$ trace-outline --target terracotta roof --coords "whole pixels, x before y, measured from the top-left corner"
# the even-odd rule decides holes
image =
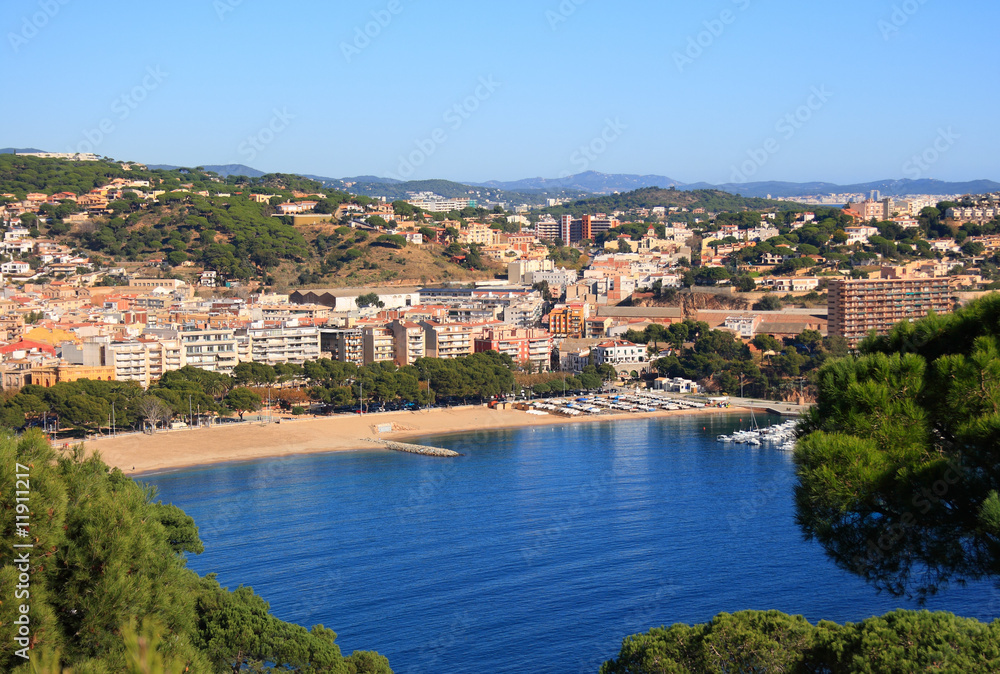
[[[50,353],[55,355],[55,348],[47,344],[28,340],[23,340],[0,348],[0,354],[9,354],[18,351],[29,351],[36,350]]]

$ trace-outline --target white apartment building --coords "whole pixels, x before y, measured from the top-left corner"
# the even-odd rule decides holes
[[[448,199],[434,195],[422,195],[418,197],[407,201],[410,205],[421,209],[428,212],[446,213],[452,211],[460,211],[470,207],[475,207],[477,202],[475,200],[463,199]]]
[[[622,340],[609,340],[592,347],[593,361],[595,365],[608,364],[615,366],[623,365],[641,364],[647,362],[647,347]]]
[[[971,208],[953,207],[946,210],[946,218],[956,220],[963,223],[970,222],[982,224],[992,221],[1000,216],[1000,208],[993,207],[989,208]]]
[[[200,329],[183,331],[180,338],[184,347],[187,364],[203,369],[227,374],[231,373],[238,363],[237,344],[233,330],[229,329]]]
[[[500,244],[501,232],[492,228],[488,225],[477,223],[470,223],[466,228],[461,231],[459,238],[460,242],[468,244],[475,244],[487,246]]]
[[[3,237],[4,242],[10,242],[19,241],[30,238],[30,229],[22,226],[14,226],[7,230]],[[35,245],[32,242],[32,247]]]
[[[238,330],[235,334],[239,345],[239,362],[257,362],[271,365],[291,363],[302,364],[308,361],[318,360],[321,356],[320,330],[313,326],[268,327],[258,324],[245,329]]]
[[[535,327],[539,325],[543,314],[544,301],[540,299],[531,299],[509,305],[503,309],[502,319],[505,323],[514,325],[520,327]]]
[[[186,364],[185,352],[181,342],[174,340],[161,340],[149,337],[123,341],[111,341],[105,336],[99,336],[90,341],[77,344],[66,342],[60,346],[60,356],[65,362],[86,367],[110,367],[114,369],[114,379],[118,381],[134,381],[147,388],[158,380],[167,372],[182,369]]]
[[[7,253],[29,254],[33,252],[35,247],[35,242],[30,239],[22,239],[18,240],[6,240],[0,245],[0,249]]]
[[[16,275],[23,274],[31,273],[31,268],[28,263],[20,262],[7,262],[0,265],[0,272],[7,274],[12,274]]]
[[[579,273],[575,270],[561,268],[548,271],[540,271],[528,272],[527,277],[527,284],[532,285],[539,283],[545,282],[552,286],[561,286],[570,285],[577,282],[579,278]]]
[[[549,216],[544,216],[536,223],[535,230],[535,234],[536,238],[546,240],[554,240],[560,237],[560,222]]]
[[[449,322],[462,323],[480,323],[497,321],[502,312],[503,307],[496,305],[491,305],[484,303],[470,303],[466,304],[462,304],[452,307],[448,310],[448,318]]]
[[[290,202],[281,204],[277,206],[278,211],[283,215],[299,214],[311,212],[316,206],[318,202],[312,201],[304,201],[302,202]]]
[[[918,216],[923,209],[927,207],[934,207],[938,203],[938,199],[931,199],[925,198],[923,199],[909,199],[895,202],[894,207],[894,211],[905,215]]]
[[[578,373],[582,372],[584,368],[591,364],[591,349],[586,347],[574,350],[566,350],[560,349],[559,354],[559,366],[561,371]]]
[[[137,381],[146,389],[169,371],[179,370],[187,364],[184,347],[179,340],[139,340],[125,342],[114,342],[106,346],[107,364],[115,368],[115,378],[119,381]]]
[[[821,280],[817,277],[791,277],[783,278],[759,277],[754,279],[758,287],[772,290],[780,292],[808,292],[817,289]]]
[[[867,226],[857,226],[855,227],[847,227],[845,231],[848,237],[847,241],[847,245],[852,245],[856,243],[868,243],[870,237],[880,234],[878,228]]]
[[[651,274],[647,276],[639,276],[637,283],[637,288],[652,288],[658,280],[661,283],[663,288],[678,288],[682,287],[682,277],[676,274]]]
[[[699,388],[696,382],[682,378],[664,378],[655,379],[653,389],[679,393],[695,394],[699,392]]]
[[[756,334],[756,330],[759,326],[762,320],[761,315],[736,315],[727,317],[724,323],[725,328],[734,332],[742,339],[753,339]]]
[[[759,227],[747,230],[746,235],[746,240],[751,241],[764,241],[779,236],[780,232],[776,227],[761,226]]]
[[[233,329],[219,329],[186,326],[179,328],[168,328],[147,330],[147,334],[163,339],[180,341],[184,351],[185,364],[209,371],[230,374],[238,363],[238,344]]]

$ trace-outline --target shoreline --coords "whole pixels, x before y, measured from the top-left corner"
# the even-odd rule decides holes
[[[161,431],[153,435],[135,434],[113,438],[102,437],[84,442],[87,455],[98,452],[105,463],[133,476],[229,463],[348,451],[391,451],[370,441],[380,437],[401,442],[411,442],[421,437],[454,435],[484,430],[502,430],[581,423],[618,422],[677,417],[729,414],[749,412],[748,407],[716,408],[576,417],[537,416],[514,410],[491,410],[484,405],[351,416],[324,417],[290,420],[264,425],[252,423],[188,430]],[[392,431],[380,434],[377,428],[392,425]]]

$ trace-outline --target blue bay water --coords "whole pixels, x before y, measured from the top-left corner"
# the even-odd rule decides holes
[[[422,438],[422,442],[463,452],[466,456],[451,460],[385,452],[349,452],[214,466],[143,477],[159,488],[161,499],[181,507],[198,522],[206,551],[188,562],[200,574],[216,572],[223,586],[249,585],[269,602],[276,616],[309,627],[320,622],[336,631],[342,651],[376,650],[388,657],[396,673],[596,672],[601,662],[615,655],[625,635],[679,622],[705,622],[721,611],[776,609],[812,620],[856,621],[897,608],[920,608],[913,602],[879,593],[829,562],[818,544],[805,542],[794,520],[792,455],[771,449],[736,447],[715,442],[715,436],[742,425],[737,416],[714,416],[582,424]],[[927,608],[985,620],[997,619],[1000,597],[987,583],[951,588],[928,601]]]

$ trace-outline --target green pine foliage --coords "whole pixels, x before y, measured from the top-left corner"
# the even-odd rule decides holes
[[[923,597],[951,581],[996,577],[1000,572],[1000,352],[1000,295],[990,295],[949,316],[930,316],[915,323],[900,323],[888,336],[868,338],[860,347],[860,356],[828,362],[819,373],[819,403],[805,420],[797,456],[799,483],[796,493],[798,518],[806,534],[822,543],[835,562],[894,594],[916,593]]]
[[[151,181],[151,189],[166,191],[146,209],[134,194],[110,204],[113,214],[85,227],[72,229],[62,220],[77,209],[71,201],[44,211],[51,219],[46,234],[65,237],[70,244],[108,257],[133,261],[160,254],[175,267],[190,259],[229,278],[250,279],[276,267],[283,262],[301,263],[310,260],[313,254],[300,232],[282,218],[274,218],[271,204],[258,204],[250,199],[250,193],[277,193],[282,201],[291,197],[293,190],[319,191],[320,183],[296,176],[271,174],[256,178],[231,176],[224,181],[214,174],[199,169],[147,170],[136,164],[129,171],[112,161],[78,162],[0,154],[0,193],[10,193],[20,200],[29,192],[52,194],[66,191],[82,195],[117,178]],[[335,202],[348,197],[334,192],[327,197]],[[210,196],[195,194],[206,190]]]
[[[728,394],[781,400],[806,389],[829,358],[847,353],[847,344],[839,337],[823,337],[818,331],[806,330],[795,337],[779,341],[767,335],[758,335],[751,343],[761,354],[756,356],[732,332],[710,329],[707,323],[686,320],[669,326],[651,324],[641,331],[630,330],[623,335],[626,340],[649,345],[655,351],[669,348],[670,354],[652,361],[660,376],[683,378],[712,384],[714,390]]]
[[[14,196],[0,199],[0,204],[22,199],[30,192],[53,194],[66,191],[80,196],[117,178],[149,181],[149,189],[163,193],[151,202],[128,190],[109,205],[110,212],[78,225],[67,221],[68,217],[84,209],[71,199],[41,206],[39,213],[21,216],[24,224],[88,255],[99,263],[161,260],[164,268],[178,268],[187,263],[218,273],[223,281],[261,280],[267,283],[327,284],[335,277],[334,283],[358,284],[370,281],[386,281],[412,273],[411,279],[440,273],[448,277],[463,271],[457,266],[438,258],[435,247],[410,249],[404,237],[387,234],[367,240],[370,234],[343,227],[331,233],[328,226],[295,227],[291,218],[277,216],[276,206],[303,193],[314,195],[316,214],[334,214],[340,204],[370,205],[374,199],[326,187],[314,180],[289,174],[269,174],[254,178],[239,176],[221,177],[202,168],[148,169],[138,164],[124,165],[112,161],[78,162],[0,154],[0,192]],[[496,271],[495,264],[481,257],[478,247],[470,246],[464,268],[477,271]],[[489,212],[471,207],[453,217],[484,218]],[[368,224],[391,225],[379,216],[371,216]],[[271,195],[266,203],[258,203],[252,195]],[[409,254],[396,259],[391,253],[407,250]],[[396,209],[414,215],[413,207]]]
[[[8,154],[0,155],[0,185],[3,193],[12,193],[22,200],[26,194],[33,192],[52,194],[59,192],[72,192],[78,195],[87,192],[108,183],[111,179],[128,177],[130,173],[114,162],[69,162]]]
[[[212,193],[242,191],[261,193],[276,193],[289,196],[292,191],[319,192],[323,188],[319,182],[296,175],[282,174],[269,174],[254,178],[234,175],[222,180],[215,173],[198,168],[160,169],[147,169],[132,163],[127,171],[121,162],[108,160],[78,162],[8,154],[0,155],[0,191],[13,194],[20,199],[32,192],[50,194],[70,192],[80,195],[107,184],[111,179],[151,180],[158,189],[170,191],[190,185],[193,192],[207,190]]]
[[[154,491],[109,468],[96,455],[85,459],[81,448],[70,454],[57,454],[38,431],[30,431],[20,438],[7,434],[0,437],[0,463],[7,468],[0,475],[0,525],[5,543],[0,549],[0,638],[9,646],[0,653],[0,672],[60,672],[64,666],[77,674],[109,674],[113,672],[233,672],[244,666],[253,671],[277,671],[389,674],[388,661],[376,654],[358,653],[343,659],[332,631],[318,625],[310,631],[272,617],[267,603],[246,587],[229,593],[211,576],[203,578],[186,568],[184,554],[203,551],[194,521],[176,507],[156,502]],[[29,538],[16,537],[15,463],[29,468]],[[32,662],[26,662],[11,649],[17,629],[14,623],[22,602],[29,606]],[[18,574],[12,542],[30,542],[30,596],[14,600]]]
[[[423,405],[442,399],[472,399],[483,400],[510,393],[514,387],[513,362],[509,355],[490,351],[452,359],[424,358],[417,359],[414,365],[399,367],[389,361],[362,366],[325,359],[304,364],[304,376],[311,383],[310,397],[334,406],[345,406],[359,403],[363,395],[365,403],[390,403],[402,401]]]
[[[0,401],[0,423],[3,427],[18,429],[28,425],[40,425],[45,415],[53,424],[57,419],[60,431],[75,429],[80,432],[92,433],[111,426],[113,420],[116,428],[144,428],[152,416],[145,402],[151,397],[159,399],[167,406],[169,414],[161,421],[168,421],[172,415],[188,415],[191,410],[198,409],[206,413],[227,413],[236,408],[228,408],[217,400],[232,388],[232,379],[227,376],[188,366],[180,370],[168,372],[145,393],[137,382],[84,380],[58,383],[50,387],[29,384],[15,394]]]
[[[832,674],[910,674],[914,672],[991,672],[1000,670],[1000,621],[987,624],[946,613],[934,613],[897,610],[881,617],[873,617],[859,623],[840,625],[825,621],[812,625],[801,616],[791,616],[775,611],[764,612],[752,611],[718,615],[710,623],[690,626],[683,624],[658,628],[625,639],[618,657],[605,663],[600,670],[601,674],[692,674],[706,672],[782,672],[788,674],[811,674],[817,672]]]

